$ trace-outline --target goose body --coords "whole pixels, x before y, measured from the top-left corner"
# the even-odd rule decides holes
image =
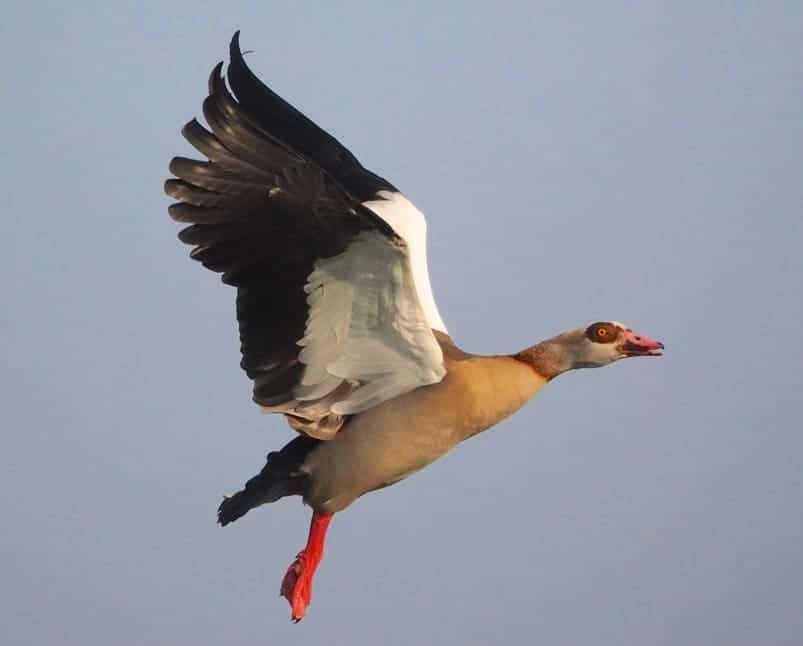
[[[314,508],[333,513],[341,510],[365,493],[399,481],[431,463],[462,441],[491,427],[523,406],[547,381],[526,364],[508,356],[485,357],[466,355],[451,357],[445,352],[446,377],[438,383],[422,387],[376,406],[352,418],[331,441],[319,443],[300,468],[309,475],[309,486],[304,495],[307,503]]]
[[[548,382],[570,369],[604,366],[627,356],[656,356],[664,346],[615,321],[603,321],[564,332],[513,355],[479,356],[460,350],[451,339],[436,304],[427,268],[425,217],[393,184],[364,168],[346,148],[264,85],[245,65],[236,33],[231,44],[226,87],[221,63],[213,69],[203,110],[209,128],[192,119],[181,132],[208,161],[173,158],[165,191],[177,201],[168,208],[173,219],[190,224],[178,237],[194,247],[190,256],[223,275],[223,282],[235,286],[243,368],[254,383],[253,399],[265,412],[282,414],[298,435],[279,451],[270,452],[265,467],[236,494],[223,500],[217,514],[224,526],[257,506],[298,494],[313,510],[308,543],[287,571],[281,587],[296,622],[305,615],[330,519],[364,494],[399,481],[425,467],[464,440],[491,427],[519,409]]]

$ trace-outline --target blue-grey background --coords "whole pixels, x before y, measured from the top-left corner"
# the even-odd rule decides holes
[[[803,11],[797,2],[587,2],[228,3],[179,0],[171,2],[12,3],[0,25],[2,239],[0,511],[0,632],[2,644],[128,645],[285,644],[798,644],[803,643],[803,432],[800,409],[803,350]],[[351,147],[364,163],[399,185],[430,217],[430,268],[442,312],[455,339],[466,349],[487,353],[517,350],[559,330],[611,317],[666,342],[667,356],[563,376],[518,415],[400,485],[369,496],[335,518],[308,619],[294,627],[277,585],[306,536],[309,511],[293,499],[262,509],[223,531],[214,524],[217,502],[260,468],[266,452],[292,437],[281,419],[263,416],[250,402],[250,384],[240,371],[232,292],[186,257],[161,189],[170,156],[191,151],[177,131],[199,111],[208,73],[238,27],[255,71]]]

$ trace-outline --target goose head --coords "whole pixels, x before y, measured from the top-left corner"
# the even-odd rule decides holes
[[[576,328],[559,334],[515,355],[516,358],[527,363],[538,373],[549,380],[561,374],[574,369],[603,367],[624,358],[643,356],[661,356],[664,344],[636,332],[625,324],[615,321],[599,321],[582,328]]]
[[[604,366],[624,358],[647,356],[661,356],[664,344],[634,331],[629,327],[616,321],[600,321],[561,335],[571,361],[571,368],[595,368]]]

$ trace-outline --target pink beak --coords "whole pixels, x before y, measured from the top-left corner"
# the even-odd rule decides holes
[[[635,356],[661,356],[664,348],[664,344],[644,336],[637,334],[631,330],[626,330],[623,335],[624,341],[622,349],[628,357]]]

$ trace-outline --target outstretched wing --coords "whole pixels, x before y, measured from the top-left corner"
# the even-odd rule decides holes
[[[445,374],[442,354],[431,328],[445,330],[434,302],[426,270],[425,223],[422,214],[385,180],[363,168],[349,151],[260,82],[244,63],[236,34],[232,42],[228,78],[233,97],[221,75],[222,63],[213,69],[203,110],[208,129],[192,119],[181,132],[208,161],[173,158],[169,168],[176,178],[167,180],[164,190],[178,202],[168,208],[173,219],[192,224],[179,233],[180,240],[194,246],[190,256],[223,276],[223,282],[236,286],[243,368],[254,381],[254,400],[268,411],[284,413],[296,429],[314,437],[330,438],[348,416],[426,384],[438,382]]]

